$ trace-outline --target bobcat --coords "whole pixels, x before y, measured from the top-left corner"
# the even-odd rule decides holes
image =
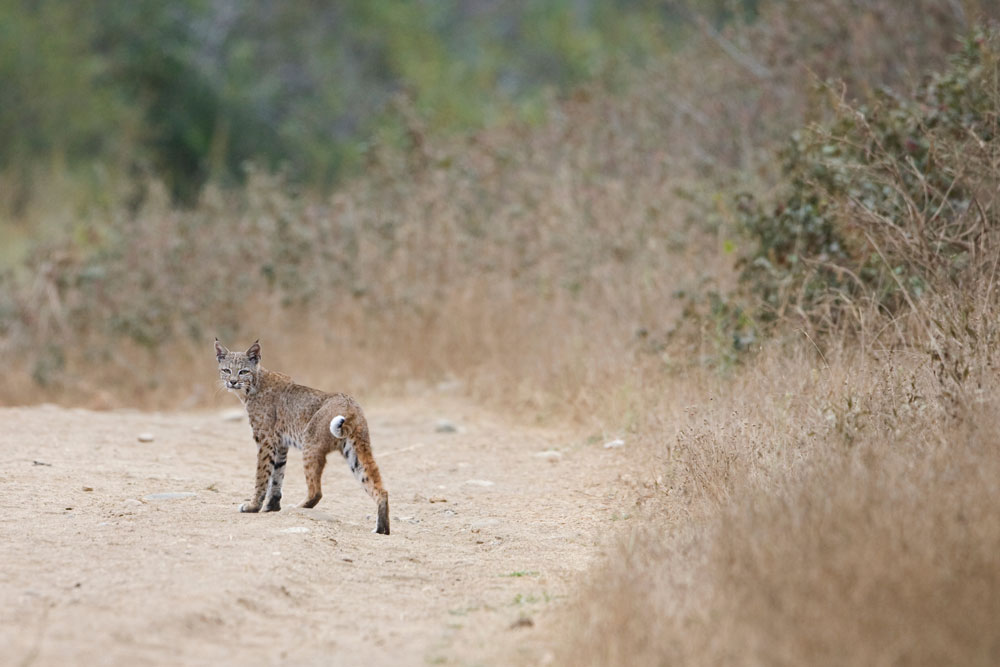
[[[308,497],[299,507],[312,508],[322,499],[321,478],[328,453],[335,450],[345,457],[353,474],[377,504],[376,533],[389,535],[388,493],[383,487],[379,470],[372,454],[367,423],[360,407],[354,399],[344,394],[331,394],[294,383],[289,376],[264,369],[260,364],[261,352],[258,340],[244,354],[231,352],[215,339],[215,348],[221,382],[225,389],[237,395],[246,408],[258,450],[255,488],[251,501],[240,506],[240,512],[280,511],[281,491],[289,445],[302,450]]]

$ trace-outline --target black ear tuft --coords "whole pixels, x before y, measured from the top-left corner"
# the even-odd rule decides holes
[[[255,341],[253,345],[247,350],[246,355],[253,363],[259,363],[261,356],[261,352],[260,348],[259,341]]]
[[[216,336],[215,343],[215,350],[218,362],[221,361],[228,353],[229,355],[229,350],[220,344]]]

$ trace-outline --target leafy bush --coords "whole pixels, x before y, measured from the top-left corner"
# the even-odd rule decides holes
[[[866,299],[892,315],[936,284],[960,281],[983,233],[997,227],[997,215],[992,206],[995,195],[988,182],[998,151],[996,126],[1000,100],[997,84],[999,59],[997,34],[978,33],[967,39],[945,72],[928,77],[908,98],[883,88],[866,104],[854,107],[835,98],[835,120],[794,135],[782,155],[784,180],[778,195],[763,202],[746,193],[738,198],[739,221],[755,247],[742,263],[742,281],[759,300],[758,318],[766,323],[790,314],[827,326],[841,322],[847,306]]]

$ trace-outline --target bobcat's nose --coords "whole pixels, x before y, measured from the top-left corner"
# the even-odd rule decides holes
[[[233,388],[237,387],[239,382],[235,379],[231,379],[229,380],[228,381],[228,385]]]

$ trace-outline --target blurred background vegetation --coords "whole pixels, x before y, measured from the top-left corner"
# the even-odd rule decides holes
[[[90,360],[107,358],[92,351],[121,338],[150,349],[180,335],[197,338],[213,327],[237,333],[232,315],[216,319],[213,309],[248,292],[275,294],[281,305],[304,304],[321,289],[334,288],[325,305],[347,294],[366,297],[369,306],[407,307],[386,293],[378,264],[399,256],[398,231],[433,226],[420,220],[430,208],[406,220],[376,203],[375,186],[386,200],[409,196],[407,185],[431,168],[448,172],[448,181],[481,189],[473,165],[457,163],[464,150],[451,142],[509,131],[510,149],[477,151],[511,174],[524,166],[521,143],[551,131],[553,118],[589,95],[623,95],[635,87],[634,72],[656,67],[699,34],[755,20],[756,0],[608,0],[403,2],[397,0],[306,2],[199,0],[118,3],[0,0],[0,321],[0,338],[11,349],[31,348],[33,379],[48,387],[66,366],[68,338],[90,338]],[[497,225],[490,212],[504,205],[507,193],[471,191],[462,234]],[[303,220],[303,210],[334,193],[363,201],[361,222],[350,223],[327,212]],[[200,295],[215,244],[235,234],[237,241],[221,272],[228,289]],[[350,260],[359,235],[385,242],[378,258]],[[337,248],[320,257],[316,237],[331,225],[343,227]],[[422,275],[414,285],[428,296],[441,290],[432,275]],[[237,258],[238,252],[257,255],[250,272]],[[455,193],[424,189],[428,201]],[[274,205],[279,223],[269,221],[263,205]],[[536,224],[519,214],[511,228]],[[564,274],[558,281],[578,285],[578,279]],[[319,270],[306,277],[303,261]]]
[[[901,7],[888,0],[813,2],[739,0],[373,1],[313,2],[198,0],[117,2],[0,1],[0,347],[18,356],[20,377],[43,392],[73,395],[96,369],[128,366],[126,348],[145,354],[192,345],[210,336],[306,336],[325,347],[369,348],[352,366],[355,386],[380,386],[389,378],[481,377],[484,394],[496,393],[498,372],[559,404],[565,386],[627,386],[637,353],[659,373],[677,370],[676,358],[726,368],[752,343],[789,303],[828,304],[831,291],[857,299],[847,275],[859,272],[884,305],[902,298],[857,243],[837,226],[826,189],[865,160],[810,133],[809,123],[834,123],[849,100],[902,99],[919,74],[941,68],[976,23],[998,13],[993,3],[922,0]],[[925,122],[922,110],[899,102],[883,133]],[[163,380],[143,381],[145,401],[171,401]],[[840,150],[846,161],[815,182],[828,150]],[[967,95],[956,93],[939,101],[956,104],[954,126],[962,130]],[[937,87],[973,86],[980,75],[960,72]],[[118,400],[137,400],[136,388],[117,383]],[[522,312],[520,330],[502,327],[510,312]],[[920,271],[906,271],[905,281],[920,287]],[[863,179],[851,191],[886,187]],[[943,197],[961,207],[964,189]],[[576,346],[553,348],[560,337]]]
[[[193,345],[210,336],[306,336],[327,349],[369,347],[353,364],[355,386],[379,386],[389,378],[481,377],[484,394],[496,393],[498,373],[559,405],[566,386],[628,386],[637,355],[659,373],[676,371],[682,358],[707,367],[728,367],[782,313],[802,315],[810,327],[842,321],[830,299],[853,303],[873,289],[884,308],[906,301],[886,271],[837,219],[836,197],[861,192],[870,199],[889,186],[861,174],[868,153],[832,144],[863,141],[874,132],[850,124],[850,101],[898,100],[874,138],[919,132],[932,118],[918,104],[903,103],[918,75],[941,69],[976,24],[997,14],[995,3],[953,0],[793,2],[789,0],[526,0],[518,3],[373,1],[303,2],[200,0],[117,3],[0,0],[0,346],[18,357],[19,377],[44,391],[74,393],[98,369],[128,365],[126,348],[146,354]],[[963,93],[984,78],[974,71],[956,71],[923,97],[948,108],[954,133],[988,126],[990,98]],[[918,154],[939,189],[956,176],[925,137]],[[961,215],[971,185],[931,197]],[[173,400],[155,376],[142,383],[148,401]],[[914,290],[928,282],[921,267],[898,269]],[[876,198],[881,216],[905,209],[891,194]],[[136,388],[118,383],[119,400],[136,400]],[[840,119],[826,139],[809,128]],[[511,312],[521,312],[522,328],[503,327]],[[982,59],[967,48],[968,70]],[[906,195],[916,197],[924,181],[917,179]]]
[[[207,0],[80,2],[4,0],[0,4],[0,169],[17,174],[22,188],[30,187],[32,171],[55,164],[96,180],[100,171],[152,174],[165,181],[176,200],[190,204],[208,179],[230,184],[242,180],[246,161],[285,171],[296,181],[325,188],[360,165],[373,144],[413,141],[406,129],[414,121],[428,132],[463,132],[513,119],[536,122],[553,97],[594,78],[613,79],[625,67],[643,62],[682,39],[684,18],[693,6],[719,24],[736,12],[751,16],[755,1],[708,0],[690,5],[639,0],[527,0],[522,2],[363,0],[302,2]]]

